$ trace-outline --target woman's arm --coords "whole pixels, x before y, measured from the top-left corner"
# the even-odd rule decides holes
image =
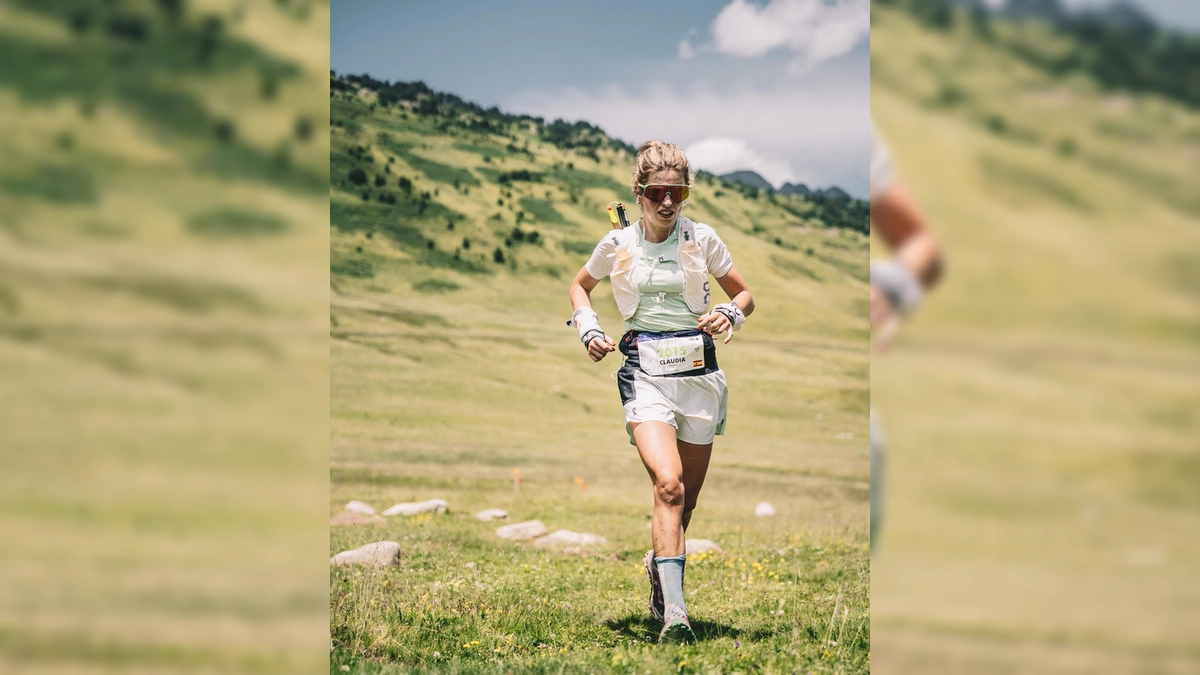
[[[755,307],[752,294],[748,286],[735,267],[731,267],[729,271],[723,276],[716,279],[732,302],[738,305],[744,315],[748,317],[753,312]]]
[[[754,311],[755,306],[752,294],[748,286],[735,267],[731,267],[725,275],[716,279],[718,283],[730,299],[740,310],[743,315],[747,317]],[[711,335],[718,335],[729,330],[729,334],[723,342],[728,343],[733,337],[733,325],[729,318],[723,313],[715,310],[699,318],[697,328],[703,330]]]
[[[599,284],[599,280],[592,277],[587,271],[586,266],[583,266],[580,270],[570,285],[569,293],[573,311],[581,307],[591,308],[590,296],[590,292]]]
[[[872,223],[896,257],[919,279],[923,287],[929,288],[937,282],[942,272],[942,259],[940,247],[931,232],[922,213],[902,183],[897,179],[883,192],[872,199],[870,205]]]
[[[573,320],[579,322],[581,313],[580,309],[594,318],[595,314],[590,301],[590,293],[598,284],[600,280],[593,278],[584,265],[580,270],[570,285],[569,294],[574,312]],[[601,360],[609,353],[615,351],[616,345],[614,341],[605,334],[591,339],[585,345],[591,358],[595,363]],[[597,320],[595,328],[599,328]]]
[[[943,273],[943,260],[940,247],[930,230],[920,210],[902,183],[896,179],[881,193],[871,199],[871,224],[880,234],[894,255],[890,264],[902,266],[906,270],[899,278],[915,279],[919,287],[912,288],[910,293],[899,295],[919,298],[921,288],[927,289],[937,283]],[[873,328],[889,323],[896,311],[912,307],[896,307],[877,283],[872,283],[870,290],[870,320]],[[881,277],[880,283],[888,281]]]

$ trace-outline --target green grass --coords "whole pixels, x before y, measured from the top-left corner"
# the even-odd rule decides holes
[[[1088,212],[1092,209],[1089,203],[1074,189],[1058,181],[1045,172],[1026,166],[1020,166],[1000,158],[984,154],[980,159],[981,167],[998,192],[1007,192],[1016,199],[1031,196],[1060,204],[1081,212]]]
[[[352,277],[361,278],[373,278],[375,274],[374,266],[367,260],[359,258],[352,258],[339,262],[331,263],[330,272],[336,274]]]
[[[488,157],[493,159],[508,156],[509,152],[501,146],[474,142],[455,142],[454,148],[460,150],[480,155],[482,157]]]
[[[947,275],[887,354],[871,362],[871,392],[888,440],[887,510],[881,545],[872,563],[872,664],[881,672],[1076,672],[1080,673],[1193,672],[1200,667],[1193,635],[1200,598],[1193,581],[1200,558],[1200,505],[1196,500],[1200,323],[1194,273],[1200,230],[1186,185],[1193,183],[1196,112],[1152,97],[1117,98],[1084,78],[1055,79],[1001,49],[972,39],[962,27],[945,33],[924,30],[903,14],[876,5],[872,25],[872,114],[896,156],[898,172],[926,212],[947,255]],[[966,93],[958,105],[937,110],[922,104],[944,84],[926,74],[921,61],[939,64],[938,75]],[[979,121],[1003,115],[1008,133],[994,133]],[[1034,29],[998,22],[1000,35]],[[1013,129],[1037,129],[1038,142],[1012,134]],[[1062,138],[1072,138],[1076,152],[1061,152]]]
[[[525,213],[527,217],[532,223],[545,225],[565,223],[566,221],[560,213],[555,208],[552,201],[527,196],[520,199],[520,207]]]
[[[17,195],[63,205],[85,205],[95,203],[97,196],[96,182],[91,173],[79,167],[65,165],[43,164],[36,167],[30,172],[23,174],[0,176],[0,189],[12,195]]]
[[[390,135],[382,135],[379,139],[379,145],[385,151],[393,153],[414,169],[422,173],[430,180],[443,184],[461,184],[473,186],[480,185],[479,181],[472,172],[464,168],[447,165],[427,158],[413,151],[413,144],[396,142],[390,139]]]
[[[601,190],[615,194],[614,199],[620,199],[626,201],[632,201],[630,188],[627,182],[617,179],[610,173],[604,173],[580,167],[588,163],[586,160],[575,157],[570,163],[574,164],[574,168],[569,168],[564,164],[556,164],[547,168],[545,175],[545,180],[561,186],[569,191],[575,192],[592,189]]]
[[[580,265],[586,262],[594,250],[597,242],[591,241],[567,240],[560,240],[559,245],[562,250],[580,257]]]
[[[323,668],[328,659],[324,556],[328,449],[328,146],[323,123],[305,140],[294,133],[298,117],[323,121],[327,105],[328,5],[313,5],[303,21],[275,3],[185,5],[177,24],[165,18],[167,3],[6,3],[0,23],[0,115],[5,121],[0,178],[0,369],[0,427],[4,428],[5,555],[0,556],[6,612],[0,619],[0,672],[297,673]],[[138,42],[109,35],[108,19],[118,15],[143,18],[147,37]],[[196,31],[211,18],[225,27],[206,63],[197,58]],[[77,33],[69,24],[75,12],[91,15],[90,29]],[[232,135],[219,144],[213,126],[228,119]],[[278,78],[274,99],[260,93],[265,77]]]
[[[187,225],[190,231],[201,235],[215,237],[268,235],[277,235],[286,232],[288,228],[287,222],[277,215],[246,209],[223,208],[203,212],[188,219]]]
[[[456,291],[463,288],[455,282],[438,279],[423,279],[413,283],[413,289],[418,292],[435,293],[440,293]]]
[[[349,664],[374,673],[409,669],[466,672],[554,672],[558,670],[631,672],[668,667],[681,672],[734,671],[752,666],[768,673],[792,668],[865,670],[869,644],[867,571],[858,546],[807,540],[783,533],[759,540],[733,530],[722,537],[739,553],[700,554],[688,559],[688,585],[696,590],[689,599],[698,644],[671,648],[656,643],[659,627],[644,608],[646,579],[641,563],[644,516],[636,507],[621,519],[632,536],[616,552],[546,553],[526,543],[496,544],[490,523],[481,523],[465,513],[414,518],[400,526],[379,527],[372,535],[396,537],[406,554],[403,567],[389,570],[335,570],[331,575],[333,640],[348,648],[336,655],[331,665]],[[552,519],[555,504],[569,503],[575,517],[598,518],[613,505],[583,503],[582,494],[568,482],[557,496],[522,500]],[[476,485],[468,494],[496,498],[504,486]],[[334,533],[334,542],[357,543],[357,539]]]
[[[867,672],[869,668],[868,464],[866,443],[868,360],[864,298],[868,241],[861,235],[803,227],[782,205],[731,194],[706,198],[709,212],[696,211],[721,232],[761,308],[719,357],[732,386],[728,435],[721,438],[689,535],[716,540],[724,551],[688,563],[689,607],[701,641],[692,646],[660,646],[644,600],[648,589],[640,559],[648,548],[651,485],[623,429],[612,359],[593,365],[568,327],[567,283],[610,228],[603,205],[628,196],[629,158],[604,150],[595,161],[548,146],[527,130],[516,132],[531,154],[492,154],[479,150],[498,141],[470,132],[437,133],[433,121],[337,98],[333,102],[332,162],[346,163],[349,148],[386,129],[390,143],[488,179],[466,191],[424,174],[415,177],[415,193],[441,191],[434,201],[457,214],[452,221],[363,202],[336,180],[332,186],[330,259],[371,259],[376,275],[369,279],[334,273],[332,306],[330,515],[355,498],[381,509],[397,502],[437,497],[449,500],[449,514],[331,529],[329,555],[378,539],[397,540],[405,551],[400,566],[386,571],[330,569],[331,671],[348,664],[353,672],[793,672]],[[583,552],[550,551],[494,537],[495,523],[479,522],[471,514],[489,507],[505,508],[513,520],[540,519],[550,528],[598,533],[608,543]],[[430,246],[488,270],[486,275],[439,267],[423,256]],[[607,283],[592,295],[604,326],[615,336],[620,324]],[[821,280],[778,273],[775,260],[820,266]],[[499,184],[491,179],[519,169],[541,174],[542,181]],[[538,243],[505,242],[515,227],[539,232]],[[780,512],[775,518],[754,518],[754,504],[769,500]],[[354,113],[363,130],[354,136],[335,123]],[[828,261],[812,260],[802,251],[818,247]],[[520,494],[513,492],[513,469],[524,477]],[[762,229],[753,235],[740,229],[753,219]],[[507,257],[504,265],[491,262],[496,247]],[[477,170],[481,154],[493,160]]]

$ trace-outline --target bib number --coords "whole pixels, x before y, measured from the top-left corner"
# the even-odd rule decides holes
[[[702,335],[638,341],[638,355],[641,369],[651,376],[669,375],[693,370],[704,367],[704,343]]]

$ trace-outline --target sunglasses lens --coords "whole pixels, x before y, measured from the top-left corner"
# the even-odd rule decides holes
[[[679,186],[649,185],[644,187],[643,194],[647,199],[656,202],[660,202],[664,200],[668,193],[674,202],[681,202],[687,199],[690,193],[690,188],[687,186]]]

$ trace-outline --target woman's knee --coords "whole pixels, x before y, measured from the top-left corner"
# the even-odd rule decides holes
[[[658,476],[655,481],[655,492],[656,500],[662,503],[673,506],[682,506],[685,502],[685,490],[683,484],[678,477],[670,476]]]

